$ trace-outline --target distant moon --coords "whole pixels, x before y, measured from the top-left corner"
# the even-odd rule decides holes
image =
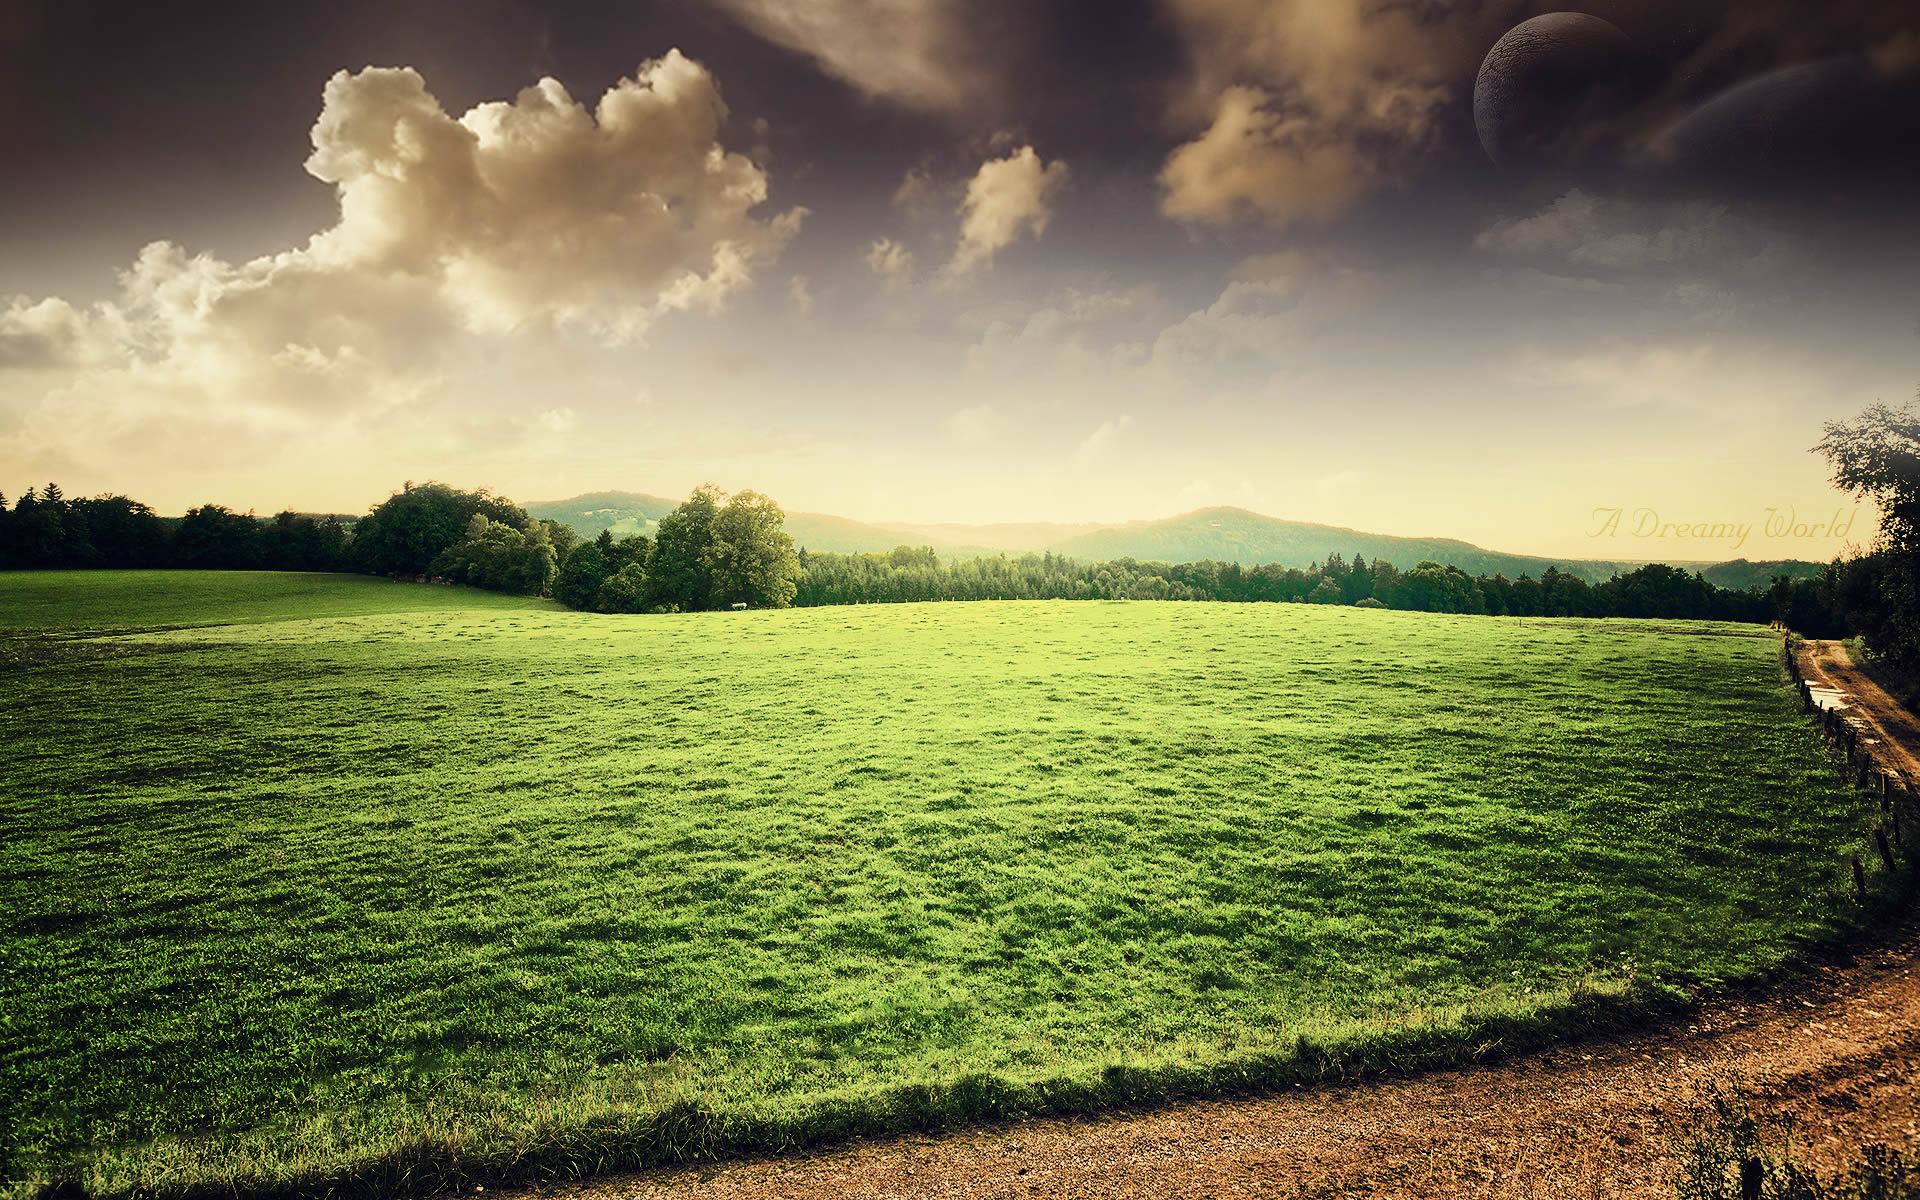
[[[1643,155],[1643,164],[1683,174],[1734,180],[1789,177],[1797,175],[1840,177],[1875,171],[1912,156],[1920,101],[1913,79],[1881,79],[1864,56],[1847,56],[1803,62],[1774,70],[1724,90],[1657,134]]]
[[[1579,12],[1558,12],[1532,17],[1506,32],[1487,53],[1476,78],[1473,107],[1476,130],[1489,158],[1502,164],[1542,163],[1565,152],[1570,124],[1601,88],[1630,76],[1634,58],[1632,42],[1622,30],[1604,19]]]

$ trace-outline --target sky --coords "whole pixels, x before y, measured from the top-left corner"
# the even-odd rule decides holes
[[[412,479],[488,488],[526,503],[612,489],[678,497],[704,481],[770,494],[787,509],[893,522],[1122,521],[1230,504],[1286,518],[1575,559],[1824,559],[1872,538],[1873,514],[1834,490],[1813,447],[1825,423],[1912,399],[1920,379],[1920,0],[1608,0],[1575,12],[1522,3],[1431,0],[343,0],[325,5],[13,0],[0,13],[0,491],[57,481],[70,496],[124,492],[171,514],[208,501],[240,509],[360,512]]]

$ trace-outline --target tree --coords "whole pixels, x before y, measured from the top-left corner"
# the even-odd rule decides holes
[[[172,556],[171,537],[166,523],[148,505],[116,493],[72,502],[69,509],[84,521],[95,555],[94,561],[99,566],[121,568],[153,568],[167,565]]]
[[[30,568],[40,568],[72,565],[73,554],[68,531],[68,507],[57,484],[50,483],[38,493],[31,486],[22,495],[11,515],[11,523],[18,565]]]
[[[784,513],[772,499],[751,490],[735,494],[714,517],[704,558],[716,603],[724,604],[744,603],[755,608],[788,608],[795,596],[799,568],[792,537],[783,530]]]
[[[565,557],[554,585],[554,597],[569,607],[583,610],[592,608],[599,590],[613,572],[613,568],[597,542],[587,542],[573,547]]]
[[[643,535],[632,535],[613,541],[609,535],[608,545],[603,551],[612,569],[631,564],[644,569],[651,564],[653,547],[651,540]]]
[[[1374,588],[1373,570],[1366,563],[1362,555],[1356,553],[1346,576],[1341,581],[1343,597],[1348,604],[1357,604],[1361,599],[1371,598]]]
[[[632,563],[627,563],[605,579],[597,590],[592,605],[595,610],[604,613],[637,613],[645,610],[650,600],[647,576],[643,569]]]
[[[528,521],[521,527],[491,520],[477,513],[471,518],[464,538],[437,556],[431,565],[432,573],[469,586],[521,595],[545,595],[556,573],[555,555],[544,528],[538,522]]]
[[[1344,602],[1344,594],[1340,584],[1332,575],[1322,579],[1307,597],[1308,602],[1316,604],[1339,604]]]
[[[1880,542],[1887,547],[1913,551],[1920,548],[1920,410],[1874,404],[1851,422],[1830,422],[1823,426],[1823,436],[1813,449],[1828,461],[1833,483],[1843,491],[1875,503],[1881,514]]]
[[[1822,597],[1862,634],[1871,653],[1904,675],[1920,675],[1920,411],[1875,404],[1851,422],[1828,422],[1814,450],[1828,460],[1834,484],[1857,498],[1872,500],[1881,512],[1880,532],[1872,551],[1836,564],[1826,579]]]
[[[708,554],[713,523],[725,494],[712,484],[703,484],[681,505],[660,520],[646,575],[652,606],[683,611],[702,611],[712,606],[713,584]]]
[[[579,534],[569,525],[563,522],[543,517],[538,523],[544,529],[549,543],[553,548],[558,559],[563,561],[574,546],[581,541]]]
[[[183,567],[194,569],[252,570],[261,567],[263,550],[259,521],[250,513],[238,513],[217,504],[206,504],[187,511],[175,533],[176,560]]]
[[[474,516],[478,515],[520,531],[530,522],[527,513],[505,498],[495,496],[483,489],[469,493],[435,481],[417,486],[410,481],[386,501],[372,508],[356,528],[353,541],[355,556],[362,570],[376,574],[420,575],[428,572],[436,558],[463,539]]]

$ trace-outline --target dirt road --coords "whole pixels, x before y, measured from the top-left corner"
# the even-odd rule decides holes
[[[1082,1120],[1041,1120],[850,1145],[792,1157],[660,1170],[538,1190],[540,1195],[575,1200],[653,1200],[657,1198],[852,1200],[887,1197],[1199,1197],[1368,1195],[1378,1197],[1672,1197],[1674,1123],[1708,1084],[1736,1077],[1748,1085],[1761,1109],[1794,1115],[1796,1156],[1827,1168],[1856,1159],[1862,1143],[1878,1140],[1914,1153],[1920,1144],[1920,923],[1912,918],[1868,947],[1836,952],[1768,988],[1725,996],[1685,1018],[1624,1035],[1572,1044],[1480,1068]],[[1920,723],[1862,675],[1836,643],[1810,643],[1802,668],[1884,744],[1873,748],[1920,782]]]
[[[1920,785],[1920,721],[1876,684],[1853,662],[1842,642],[1825,640],[1803,642],[1799,658],[1803,675],[1814,688],[1817,701],[1824,707],[1838,708],[1871,742],[1864,743],[1876,759],[1899,770],[1910,781]]]

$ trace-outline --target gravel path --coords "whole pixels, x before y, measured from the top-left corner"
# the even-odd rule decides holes
[[[1575,1043],[1477,1068],[1076,1120],[1046,1119],[844,1145],[802,1155],[656,1170],[518,1193],[557,1200],[653,1200],[659,1198],[838,1200],[891,1197],[1231,1197],[1240,1196],[1513,1197],[1671,1197],[1675,1125],[1704,1087],[1735,1079],[1745,1084],[1762,1110],[1794,1115],[1796,1156],[1829,1168],[1851,1160],[1872,1140],[1920,1152],[1920,921],[1911,918],[1868,947],[1838,951],[1765,988],[1726,995],[1684,1018],[1622,1035]],[[1846,694],[1850,708],[1886,745],[1874,747],[1920,782],[1920,725],[1853,666],[1837,643],[1809,643],[1802,662],[1810,677]]]

